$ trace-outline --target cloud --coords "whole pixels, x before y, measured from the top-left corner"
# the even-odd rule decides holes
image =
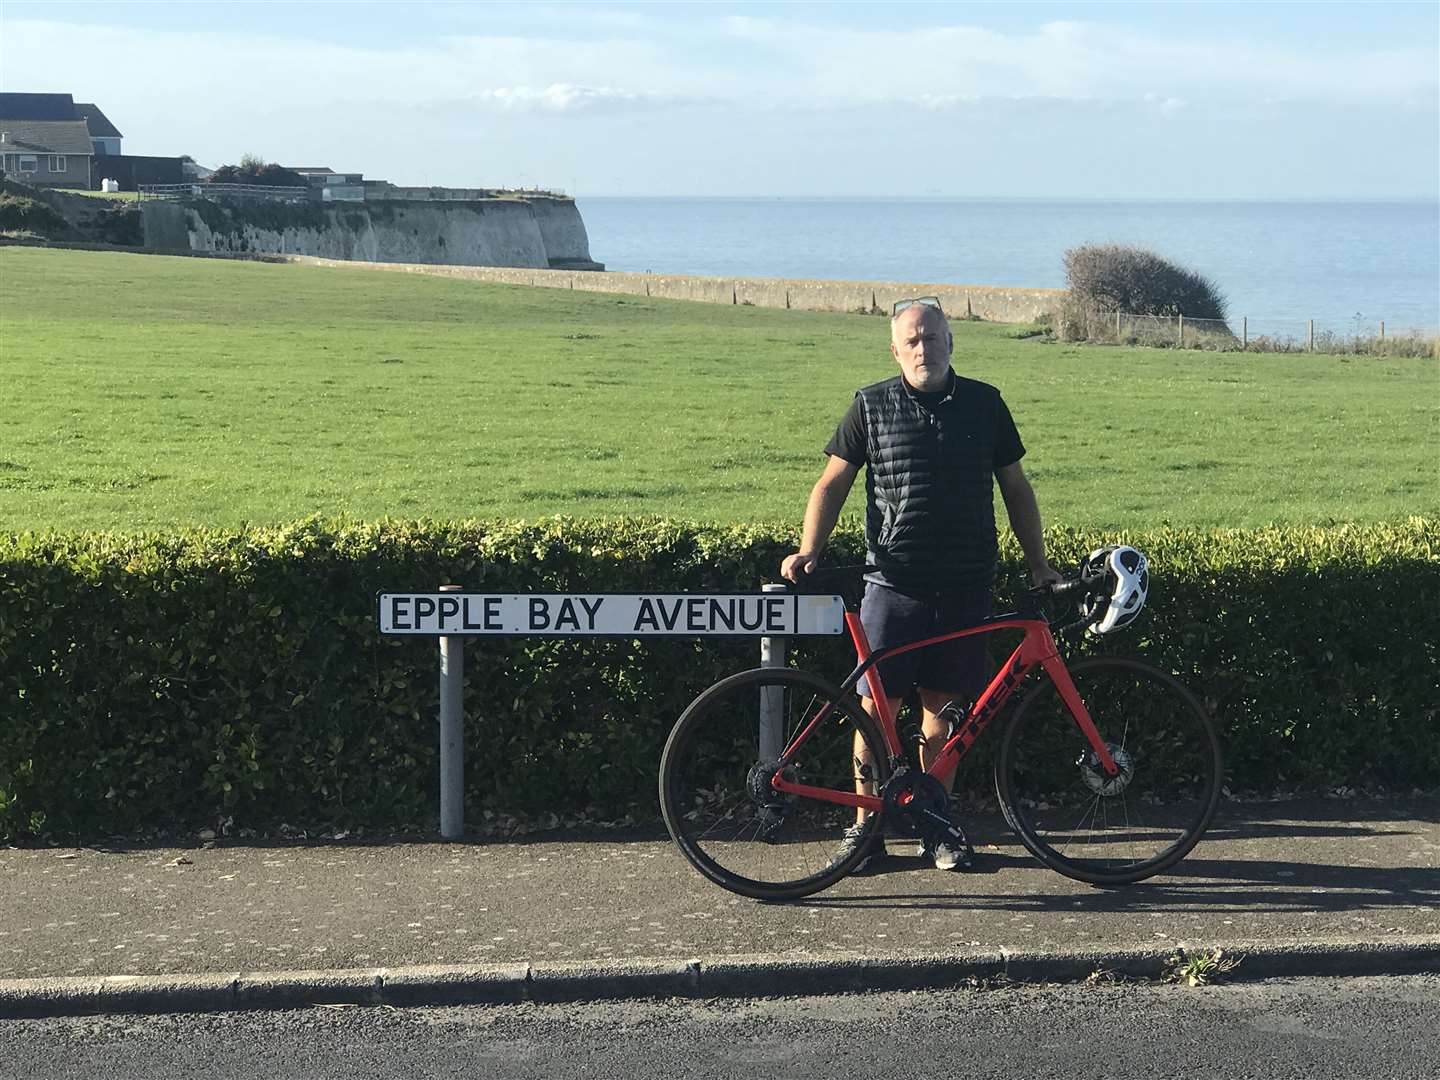
[[[339,44],[275,35],[176,30],[155,31],[117,26],[38,20],[5,20],[2,55],[6,88],[61,85],[90,86],[88,93],[106,96],[139,94],[174,99],[187,95],[247,102],[259,107],[375,100],[420,104],[529,87],[557,102],[579,100],[593,87],[599,96],[674,94],[695,85],[694,69],[659,42],[640,38],[569,40],[539,36],[455,35],[437,39],[417,37],[382,45]],[[157,69],[166,72],[162,85],[151,77]],[[633,85],[637,75],[646,85]]]
[[[976,105],[982,101],[980,95],[970,94],[923,94],[919,97],[908,102],[903,101],[898,104],[912,104],[922,109],[933,111],[944,111]]]
[[[609,36],[663,32],[663,14],[602,6],[594,3],[566,3],[536,2],[523,4],[517,20],[515,5],[507,9],[494,4],[459,2],[444,5],[435,11],[450,24],[483,28],[493,32],[497,25],[522,25],[532,31],[539,29],[544,31],[533,36],[572,39],[598,33]]]
[[[538,111],[556,113],[576,112],[607,107],[623,107],[641,105],[653,100],[635,92],[607,87],[587,87],[555,82],[542,90],[527,86],[503,87],[481,92],[475,97],[480,102],[515,111]]]
[[[734,16],[717,24],[739,46],[762,50],[792,96],[847,101],[892,97],[911,100],[979,97],[1138,100],[1156,88],[1173,113],[1194,99],[1248,101],[1266,97],[1300,101],[1366,104],[1438,99],[1440,92],[1436,50],[1429,44],[1379,49],[1310,49],[1194,35],[1163,37],[1110,25],[1068,21],[1048,22],[1032,30],[1004,33],[968,25],[899,25],[881,29],[797,24],[790,20]]]
[[[1440,95],[1435,49],[1428,44],[1382,50],[1297,50],[1289,46],[1177,34],[1169,37],[1066,19],[1006,32],[970,25],[901,24],[860,28],[746,14],[665,20],[623,9],[542,7],[511,33],[464,33],[485,26],[466,8],[454,20],[461,32],[371,45],[348,45],[270,34],[151,30],[40,19],[6,19],[1,56],[9,89],[65,84],[113,99],[160,95],[149,73],[163,69],[171,101],[188,94],[249,108],[369,100],[423,104],[472,98],[509,110],[561,114],[609,108],[652,108],[689,101],[726,102],[742,108],[837,108],[904,100],[932,109],[950,109],[985,100],[1143,101],[1172,116],[1194,101],[1252,102],[1266,100],[1372,103],[1435,102]]]
[[[969,193],[1083,189],[1075,155],[1097,145],[1094,186],[1117,182],[1114,151],[1139,131],[1157,144],[1193,147],[1193,131],[1226,131],[1261,147],[1284,142],[1295,129],[1333,134],[1342,115],[1355,131],[1382,125],[1391,144],[1408,147],[1409,161],[1333,191],[1433,188],[1437,101],[1436,49],[1428,40],[1388,50],[1309,46],[1139,30],[1067,20],[1002,31],[973,25],[889,21],[875,27],[803,22],[804,8],[774,8],[778,16],[723,16],[697,6],[681,17],[595,8],[518,10],[494,21],[480,8],[463,8],[454,20],[416,19],[417,31],[385,39],[315,40],[288,33],[284,18],[265,19],[267,31],[163,29],[61,21],[70,8],[44,18],[2,20],[0,64],[6,90],[65,90],[100,103],[125,133],[130,153],[191,153],[208,165],[231,161],[248,149],[281,161],[320,161],[409,182],[472,185],[530,180],[602,190],[875,192],[931,188],[935,180],[898,176],[895,165],[907,148],[891,131],[907,109],[925,115],[955,158],[946,168]],[[1294,186],[1296,177],[1329,177],[1337,167],[1329,150],[1274,180]],[[659,139],[652,116],[700,107],[706,121],[669,124]],[[1222,170],[1204,182],[1222,192],[1261,182],[1243,169],[1233,181]],[[1198,182],[1182,169],[1166,191]],[[1055,146],[1071,147],[1056,170]],[[1155,160],[1194,160],[1157,152]]]
[[[1143,101],[1154,108],[1156,112],[1167,118],[1175,115],[1188,108],[1190,103],[1186,100],[1174,97],[1166,97],[1150,91],[1143,96]]]
[[[715,104],[712,100],[697,96],[647,92],[607,86],[585,86],[561,82],[542,87],[522,85],[485,90],[471,96],[470,102],[507,112],[565,114],[596,112],[639,112]]]

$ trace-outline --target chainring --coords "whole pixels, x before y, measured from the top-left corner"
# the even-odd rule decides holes
[[[924,836],[937,829],[949,827],[948,809],[950,798],[943,784],[933,776],[902,766],[892,776],[882,791],[888,820],[898,823],[913,835]]]

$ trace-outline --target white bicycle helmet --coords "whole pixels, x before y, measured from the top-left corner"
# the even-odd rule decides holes
[[[1126,627],[1133,622],[1143,608],[1147,597],[1149,580],[1147,558],[1133,546],[1112,545],[1096,550],[1082,564],[1082,576],[1092,580],[1104,577],[1107,589],[1087,599],[1082,606],[1082,611],[1089,623],[1088,632],[1097,635],[1104,635]]]

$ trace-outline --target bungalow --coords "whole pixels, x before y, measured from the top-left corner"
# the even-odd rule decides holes
[[[94,103],[74,103],[74,110],[77,117],[85,120],[96,156],[118,156],[122,154],[121,144],[123,136]]]
[[[70,94],[50,93],[0,93],[0,119],[15,121],[66,121],[79,120],[85,122],[94,156],[114,156],[122,154],[122,135],[94,103],[75,103]]]
[[[91,185],[91,164],[93,149],[85,120],[17,120],[0,115],[0,168],[7,174],[36,186],[89,189]]]

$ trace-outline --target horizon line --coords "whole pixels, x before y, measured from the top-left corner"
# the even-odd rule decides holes
[[[630,193],[610,192],[565,192],[571,198],[619,198],[753,200],[765,199],[836,200],[984,201],[989,202],[1179,202],[1197,203],[1266,202],[1385,202],[1428,202],[1440,207],[1440,194],[1380,195],[1247,195],[1225,196],[1149,195],[953,195],[931,194],[794,194],[752,193],[723,195],[692,193]]]

